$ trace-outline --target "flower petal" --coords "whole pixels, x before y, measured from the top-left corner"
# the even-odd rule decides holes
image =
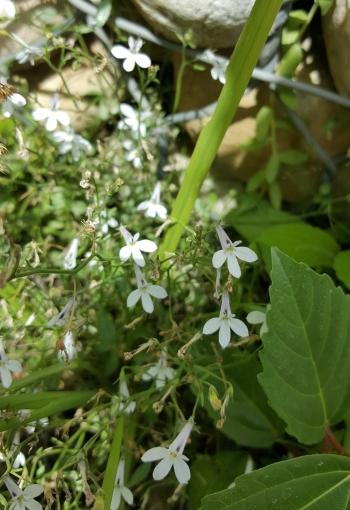
[[[239,266],[239,264],[236,257],[234,253],[230,253],[227,257],[228,269],[231,275],[237,278],[240,278],[241,274],[241,270]]]
[[[12,376],[7,366],[2,366],[0,369],[0,376],[2,384],[5,387],[3,388],[8,388],[11,386],[12,382]]]
[[[20,362],[16,360],[10,360],[6,363],[8,369],[13,372],[21,372],[22,370],[22,366]]]
[[[167,476],[171,469],[173,465],[173,459],[168,455],[164,458],[163,458],[155,468],[153,472],[153,477],[156,481],[164,479]]]
[[[33,109],[32,115],[34,120],[39,121],[46,120],[50,112],[49,111],[47,108],[38,108],[34,110]]]
[[[154,309],[154,306],[152,300],[150,296],[147,292],[142,292],[141,295],[141,299],[143,308],[145,312],[150,314],[153,313]]]
[[[237,335],[241,337],[245,337],[249,336],[249,332],[247,327],[245,323],[238,319],[232,318],[228,320],[231,328]]]
[[[127,246],[122,247],[119,252],[119,257],[122,262],[124,262],[128,260],[130,258],[132,251],[131,247],[129,245],[125,245]]]
[[[54,115],[51,113],[50,113],[47,118],[45,125],[45,128],[50,132],[54,131],[57,127],[57,120],[56,115]]]
[[[30,500],[25,500],[25,507],[29,510],[43,510],[43,508],[41,504],[33,499],[28,499]]]
[[[231,335],[230,326],[227,320],[225,320],[221,322],[221,326],[219,332],[219,342],[222,347],[222,348],[226,348],[230,342],[231,338]]]
[[[110,50],[113,56],[118,59],[126,59],[128,58],[130,54],[130,50],[127,48],[121,45],[115,45]]]
[[[249,248],[245,247],[236,247],[235,249],[235,253],[238,258],[244,261],[249,262],[253,262],[257,260],[257,255],[254,251]]]
[[[135,56],[131,54],[124,60],[123,67],[123,69],[127,72],[131,72],[134,70],[135,66]]]
[[[34,484],[30,485],[23,490],[23,493],[26,498],[35,498],[42,494],[44,490],[42,486],[38,484]]]
[[[218,251],[214,253],[212,260],[212,264],[214,268],[218,269],[219,268],[223,265],[227,258],[227,256],[224,250],[218,250]]]
[[[68,113],[63,111],[57,111],[56,114],[56,118],[58,122],[64,126],[66,126],[70,125],[70,118]]]
[[[150,67],[151,65],[151,60],[148,55],[144,54],[145,53],[141,53],[135,55],[136,64],[140,67],[145,69]]]
[[[174,467],[175,475],[180,484],[187,484],[191,477],[190,469],[189,468],[187,464],[184,460],[180,458],[176,458],[174,463]]]
[[[137,290],[133,290],[128,296],[127,301],[127,307],[129,308],[134,307],[139,300],[141,296],[141,293],[139,289],[135,289]]]
[[[132,505],[134,500],[133,495],[130,489],[124,486],[120,487],[120,488],[123,499],[130,505]]]
[[[118,510],[119,507],[121,502],[121,487],[117,486],[115,486],[113,492],[110,508],[110,510]]]
[[[254,325],[259,324],[263,324],[265,320],[266,316],[267,315],[263,312],[256,310],[255,311],[249,312],[246,318],[248,323]]]
[[[155,447],[146,451],[141,458],[142,463],[143,462],[151,462],[159,460],[164,458],[168,453],[168,449],[164,447]]]
[[[167,297],[167,293],[165,289],[162,287],[158,285],[149,285],[148,287],[148,291],[150,295],[158,299],[163,299]]]
[[[203,330],[203,334],[208,335],[212,334],[217,331],[220,327],[222,322],[220,318],[216,317],[216,318],[209,319],[204,325]]]
[[[144,252],[151,253],[157,250],[157,246],[153,241],[147,240],[146,239],[144,240],[137,241],[137,246],[140,250]]]
[[[145,261],[143,256],[141,252],[137,246],[133,246],[131,250],[132,251],[132,255],[135,262],[138,266],[143,267],[145,266]]]

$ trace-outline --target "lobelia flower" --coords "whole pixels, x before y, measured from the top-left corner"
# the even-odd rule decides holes
[[[144,462],[149,462],[160,461],[154,469],[153,473],[153,477],[156,481],[164,479],[173,467],[177,479],[180,484],[187,484],[191,477],[190,470],[187,464],[189,460],[183,453],[185,447],[193,427],[193,421],[188,421],[168,448],[162,447],[155,447],[148,450],[144,453],[141,459]]]
[[[255,311],[249,312],[246,318],[247,322],[252,325],[257,325],[261,324],[261,326],[259,332],[260,338],[266,331],[267,333],[266,317],[266,313],[259,311]]]
[[[43,489],[41,485],[37,484],[33,484],[28,486],[23,490],[8,476],[4,476],[4,482],[11,496],[11,501],[9,506],[9,510],[43,510],[42,505],[35,500],[39,495],[43,493]]]
[[[63,338],[63,343],[62,347],[64,348],[59,349],[58,354],[58,359],[62,361],[69,361],[73,359],[77,356],[77,350],[75,346],[74,337],[72,331],[68,330],[65,334]]]
[[[208,60],[212,67],[210,71],[211,75],[214,80],[219,80],[223,85],[227,81],[225,76],[227,68],[228,62],[223,58],[218,56],[210,50],[206,50],[204,53],[204,57]]]
[[[16,10],[14,2],[11,0],[1,0],[0,7],[0,18],[12,19],[15,18],[16,14]]]
[[[146,133],[146,125],[144,121],[150,116],[150,112],[140,112],[127,103],[121,103],[119,107],[120,112],[123,117],[118,123],[118,129],[130,129],[133,133],[142,137],[145,137]]]
[[[79,246],[79,239],[74,237],[69,246],[65,256],[64,258],[63,265],[65,269],[70,270],[74,269],[75,268],[77,264],[76,260]]]
[[[32,46],[25,45],[27,46],[22,50],[17,53],[16,57],[16,61],[20,64],[24,64],[28,62],[29,62],[32,67],[33,65],[34,67],[36,58],[38,58],[42,57],[43,53],[43,49]]]
[[[75,133],[72,129],[65,131],[57,131],[53,134],[53,138],[55,142],[59,144],[58,150],[59,154],[65,155],[71,152],[73,161],[77,162],[80,158],[82,153],[90,154],[93,152],[93,148],[89,141],[84,138],[80,135]]]
[[[65,127],[70,125],[70,119],[69,114],[59,109],[59,98],[56,93],[51,99],[49,103],[49,108],[44,108],[40,107],[33,110],[32,115],[35,121],[44,121],[46,130],[50,132],[57,130],[58,124],[60,124]]]
[[[12,383],[12,377],[11,372],[14,373],[21,372],[22,368],[21,363],[16,360],[9,360],[4,350],[3,344],[0,339],[0,376],[1,382],[4,388],[9,388]]]
[[[235,315],[231,313],[229,298],[229,294],[225,291],[223,294],[220,313],[219,317],[209,319],[205,324],[203,328],[203,334],[210,335],[219,330],[219,342],[222,348],[226,348],[230,342],[231,338],[231,330],[239,336],[242,337],[247,337],[249,333],[248,329],[244,322],[235,318]]]
[[[24,467],[26,463],[25,455],[20,451],[16,454],[16,456],[13,462],[12,466],[15,470],[21,467]],[[20,433],[16,430],[13,440],[9,453],[13,455],[13,452],[17,450],[18,452],[17,448],[20,442]],[[0,451],[0,460],[2,461],[6,461],[6,457]]]
[[[167,216],[167,210],[165,206],[161,204],[160,199],[161,183],[157,182],[155,186],[154,190],[149,200],[141,202],[138,206],[136,210],[144,212],[145,217],[151,218],[155,218],[157,215],[161,220],[165,220]]]
[[[149,368],[142,376],[142,381],[149,381],[154,379],[156,384],[156,388],[159,389],[163,388],[165,385],[167,380],[172,380],[175,376],[175,371],[167,365],[166,353],[162,352],[158,361],[157,364]]]
[[[221,226],[217,226],[216,229],[222,248],[222,249],[214,253],[212,260],[213,267],[217,269],[220,268],[227,260],[228,269],[231,275],[239,279],[241,275],[241,270],[237,259],[248,262],[253,262],[257,260],[257,256],[255,252],[249,248],[245,247],[240,247],[241,241],[232,242],[224,230]]]
[[[47,327],[63,327],[66,323],[70,316],[74,306],[75,305],[75,301],[74,297],[71,297],[61,311],[49,320],[47,324]]]
[[[123,458],[119,462],[117,470],[115,482],[110,509],[111,510],[118,510],[122,498],[129,505],[133,505],[133,495],[129,488],[124,485],[124,480],[125,462]]]
[[[5,118],[10,118],[13,114],[17,108],[20,108],[26,105],[26,99],[21,94],[17,93],[13,93],[3,102],[2,107],[2,111]]]
[[[157,245],[152,241],[146,239],[144,240],[139,240],[140,235],[141,234],[137,233],[133,236],[122,224],[119,228],[126,245],[121,248],[119,252],[119,256],[122,262],[126,261],[132,256],[133,259],[138,266],[143,267],[145,266],[145,261],[142,252],[151,253],[157,250]]]
[[[101,231],[103,235],[107,235],[109,231],[110,228],[117,228],[119,223],[118,222],[115,218],[108,218],[108,214],[107,210],[105,210],[100,212],[100,215],[102,219],[100,227]]]
[[[163,299],[167,297],[167,293],[165,289],[158,285],[153,285],[148,283],[145,278],[142,272],[137,265],[134,265],[135,275],[138,288],[132,291],[129,295],[127,299],[127,305],[129,308],[135,306],[137,302],[141,299],[143,309],[147,313],[151,313],[154,311],[154,307],[151,296],[158,299]]]
[[[134,37],[130,36],[128,39],[128,43],[129,49],[121,45],[116,45],[111,48],[111,52],[114,57],[118,59],[124,60],[123,65],[123,69],[127,72],[132,72],[136,65],[140,67],[145,69],[151,67],[151,60],[147,54],[143,53],[139,53],[143,45],[143,41],[139,38],[135,39]]]
[[[119,396],[118,411],[123,412],[128,415],[133,413],[135,410],[136,406],[136,402],[130,400],[130,395],[127,384],[125,380],[126,379],[120,379],[119,386]]]
[[[142,164],[142,155],[140,150],[138,147],[134,146],[134,143],[130,140],[125,140],[122,145],[127,152],[125,159],[130,162],[131,162],[134,168],[137,169],[141,168]]]

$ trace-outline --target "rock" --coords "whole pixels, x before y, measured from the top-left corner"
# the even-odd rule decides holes
[[[198,47],[221,48],[231,47],[235,43],[255,1],[253,0],[198,0],[194,1],[184,0],[133,0],[137,7],[152,27],[166,37],[178,42],[177,33],[183,35],[186,31],[191,30],[193,34],[193,41]]]
[[[328,58],[329,66],[336,86],[339,92],[344,95],[350,96],[350,4],[348,0],[334,0],[334,6],[327,15],[323,17],[323,27],[324,37]]]

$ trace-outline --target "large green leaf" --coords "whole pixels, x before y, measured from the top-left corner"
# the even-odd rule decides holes
[[[238,477],[233,488],[205,497],[202,502],[202,510],[338,510],[349,510],[350,506],[349,500],[350,488],[350,458],[334,455],[319,454],[301,457],[280,462],[258,470],[249,474]]]
[[[264,259],[269,269],[271,264],[270,255],[270,247],[276,247],[299,262],[303,262],[314,267],[322,266],[327,267],[332,267],[336,255],[339,250],[339,246],[330,234],[316,227],[302,223],[294,223],[286,225],[277,225],[265,230],[257,239],[260,248]]]
[[[272,285],[270,289],[271,307],[267,315],[268,332],[263,335],[262,339],[264,347],[260,353],[264,373],[259,375],[259,380],[265,391],[272,407],[288,425],[287,431],[301,442],[307,444],[315,444],[323,439],[327,426],[343,420],[349,411],[350,393],[350,296],[334,285],[331,279],[326,275],[320,275],[303,264],[298,263],[276,249],[272,252]]]

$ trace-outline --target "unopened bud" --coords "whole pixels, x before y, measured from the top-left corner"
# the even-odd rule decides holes
[[[208,395],[209,401],[212,407],[215,411],[220,411],[222,406],[222,403],[218,395],[217,391],[215,387],[211,385],[209,388],[208,393]]]

